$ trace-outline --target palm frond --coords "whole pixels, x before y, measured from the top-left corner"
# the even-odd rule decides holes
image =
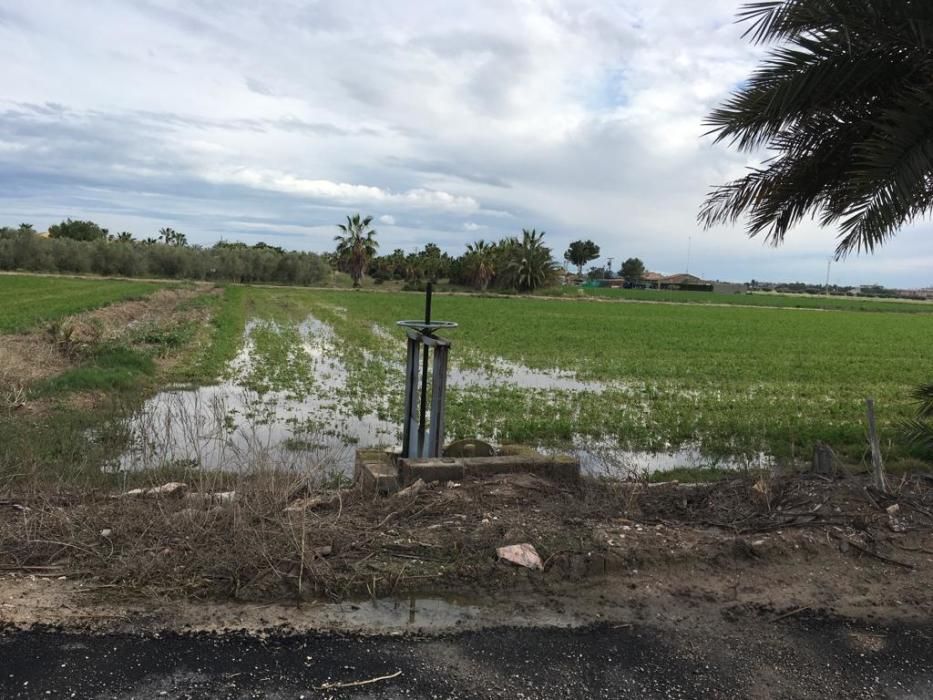
[[[746,3],[737,19],[750,25],[746,33],[754,43],[784,42],[771,50],[749,80],[705,120],[717,142],[724,140],[745,151],[766,147],[777,155],[744,177],[711,189],[697,217],[704,226],[735,222],[746,213],[748,235],[764,234],[769,243],[779,244],[790,228],[809,215],[817,218],[823,226],[838,225],[841,233],[836,255],[873,250],[907,223],[933,211],[933,3],[910,0],[772,0]]]

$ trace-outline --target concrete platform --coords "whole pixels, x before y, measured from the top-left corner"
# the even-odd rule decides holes
[[[510,473],[530,473],[557,481],[574,484],[580,477],[580,459],[567,455],[545,455],[529,450],[516,454],[479,457],[403,458],[381,449],[358,449],[356,453],[355,478],[364,490],[384,494],[392,494],[420,479],[427,482],[461,481],[465,478]]]
[[[398,460],[398,472],[403,486],[416,482],[420,478],[426,482],[451,481],[460,481],[464,478],[465,472],[462,458],[419,458],[415,459],[403,458]]]
[[[543,455],[536,453],[528,455],[508,455],[488,457],[477,457],[461,458],[466,476],[478,476],[495,474],[525,472],[563,482],[576,482],[580,476],[580,462],[578,458],[567,455]]]
[[[576,482],[580,475],[580,459],[566,455],[551,455],[532,454],[479,457],[414,459],[398,459],[401,485],[408,485],[420,478],[426,482],[439,481],[457,481],[470,476],[481,476],[497,474],[525,472],[564,482]]]

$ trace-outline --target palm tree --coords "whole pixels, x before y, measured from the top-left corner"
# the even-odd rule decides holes
[[[116,241],[125,243],[128,242],[132,242],[133,238],[132,233],[124,231],[118,234],[115,239]]]
[[[775,155],[740,178],[711,190],[698,218],[707,227],[720,223],[734,223],[741,214],[748,214],[747,231],[751,237],[762,233],[771,244],[780,245],[789,229],[807,215],[817,217],[822,226],[839,225],[837,259],[853,251],[871,251],[894,235],[901,226],[927,214],[933,207],[933,4],[927,0],[761,0],[744,5],[738,20],[750,23],[746,33],[754,43],[784,42],[773,49],[741,88],[707,118],[712,133],[745,152],[764,147]]]
[[[372,216],[361,218],[358,213],[351,217],[347,216],[347,224],[338,224],[338,228],[344,233],[335,237],[338,244],[336,252],[340,264],[345,267],[351,276],[354,288],[360,287],[360,281],[368,265],[369,260],[375,255],[378,248],[378,244],[375,239],[376,231],[370,227]]]
[[[495,246],[481,239],[473,244],[468,244],[464,262],[467,274],[474,285],[479,289],[485,291],[495,274]]]
[[[508,260],[505,277],[510,286],[520,291],[533,291],[553,281],[557,268],[552,258],[550,249],[543,244],[544,231],[539,233],[534,229],[528,230],[523,228],[521,240],[515,239],[509,239],[506,243]]]
[[[904,425],[907,441],[933,453],[933,382],[916,388],[914,395],[918,405],[915,417],[905,421]]]

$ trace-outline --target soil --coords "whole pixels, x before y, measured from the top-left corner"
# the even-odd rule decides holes
[[[131,342],[134,332],[147,328],[172,328],[188,323],[203,323],[209,315],[208,308],[187,305],[192,299],[211,290],[209,286],[199,285],[193,288],[167,289],[159,290],[142,299],[120,302],[62,319],[27,333],[0,335],[0,407],[29,412],[42,411],[43,401],[29,400],[28,387],[39,381],[53,377],[79,365],[90,351],[105,344]],[[78,407],[91,398],[76,396],[71,399]]]
[[[334,628],[361,631],[460,629],[493,625],[584,625],[608,619],[627,623],[664,619],[674,623],[697,616],[775,621],[812,613],[870,622],[928,624],[933,612],[933,487],[923,475],[903,480],[889,495],[874,490],[862,479],[787,478],[766,484],[740,479],[701,485],[590,481],[571,487],[520,473],[447,485],[435,484],[410,497],[371,497],[355,489],[308,495],[294,482],[240,482],[235,500],[181,496],[153,498],[89,494],[8,498],[0,511],[0,621],[20,627],[41,623],[109,631],[263,629],[282,627],[294,631]],[[544,572],[522,568],[496,558],[496,547],[526,542],[534,545],[544,562]]]

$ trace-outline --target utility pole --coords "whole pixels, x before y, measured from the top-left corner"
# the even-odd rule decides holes
[[[827,262],[827,267],[825,291],[826,296],[830,295],[829,294],[830,272],[832,262],[832,258],[829,258]]]

